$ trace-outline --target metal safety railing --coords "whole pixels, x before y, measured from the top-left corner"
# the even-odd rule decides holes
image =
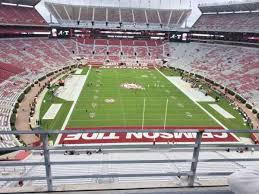
[[[0,162],[0,167],[31,166],[38,166],[40,165],[45,166],[46,176],[21,177],[23,178],[16,177],[0,178],[0,181],[19,181],[22,179],[23,181],[46,180],[47,184],[47,191],[53,191],[53,180],[64,179],[94,178],[127,177],[168,176],[188,176],[188,185],[193,187],[196,176],[226,176],[231,174],[232,172],[202,172],[197,173],[197,166],[199,162],[230,162],[253,161],[259,161],[259,158],[245,158],[203,159],[199,159],[199,156],[201,149],[237,148],[244,146],[248,148],[252,148],[255,150],[259,150],[259,145],[249,144],[211,144],[203,146],[202,143],[202,137],[204,133],[259,133],[259,130],[190,130],[192,129],[184,130],[172,130],[168,129],[146,130],[147,129],[139,130],[97,130],[87,130],[87,133],[105,133],[109,132],[126,133],[124,132],[146,133],[150,132],[157,133],[195,133],[195,142],[191,144],[176,144],[136,145],[119,145],[120,150],[124,148],[134,148],[133,152],[137,152],[137,148],[146,149],[165,149],[163,148],[172,149],[180,148],[178,149],[193,149],[192,159],[144,160],[122,160],[102,161],[102,164],[150,164],[180,163],[184,163],[188,162],[191,163],[190,170],[182,172],[154,173],[141,173],[141,172],[133,174],[104,174],[86,175],[64,176],[53,176],[52,174],[51,167],[55,165],[64,165],[71,164],[69,165],[84,164],[99,164],[101,161],[50,161],[50,151],[84,150],[97,149],[96,145],[75,145],[77,146],[70,145],[50,146],[48,145],[49,139],[49,135],[54,134],[70,134],[85,133],[85,130],[75,130],[53,131],[44,131],[39,129],[31,131],[0,131],[0,135],[4,134],[25,135],[35,134],[41,138],[41,145],[37,147],[28,146],[24,146],[8,148],[0,148],[0,151],[13,151],[24,150],[28,151],[41,150],[44,156],[44,162],[30,162],[8,161],[4,161]],[[108,149],[106,150],[118,148],[118,145],[102,145],[103,150]]]

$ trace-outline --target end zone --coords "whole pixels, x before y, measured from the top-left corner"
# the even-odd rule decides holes
[[[196,137],[196,133],[188,133],[184,132],[179,134],[179,130],[203,130],[208,129],[223,130],[223,128],[221,127],[166,127],[167,132],[151,132],[158,129],[163,129],[163,127],[156,126],[152,127],[145,127],[144,129],[150,130],[150,132],[141,132],[141,127],[135,126],[130,127],[109,127],[87,128],[67,128],[64,130],[85,130],[85,133],[67,134],[63,134],[60,138],[58,144],[74,144],[72,145],[81,144],[135,144],[156,143],[160,144],[171,143],[193,143]],[[203,133],[203,143],[238,143],[239,141],[235,135],[228,133]],[[113,130],[116,132],[99,133],[98,134],[98,130]],[[96,130],[96,133],[92,133],[86,132],[90,130]],[[168,130],[172,130],[172,132],[168,132]],[[131,132],[132,129],[135,132]],[[140,132],[136,132],[137,129]],[[115,131],[118,130],[118,132]],[[126,132],[120,132],[125,131]]]

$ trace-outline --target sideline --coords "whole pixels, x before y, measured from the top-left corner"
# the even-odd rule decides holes
[[[227,119],[235,119],[235,117],[223,108],[217,104],[209,104],[210,108],[211,107],[216,111],[222,116]]]
[[[49,89],[45,88],[44,89],[40,94],[38,97],[35,110],[35,115],[31,121],[32,128],[36,128],[37,127],[36,122],[36,120],[40,120],[40,110],[43,103],[43,101],[47,92],[49,91],[47,90]],[[53,85],[55,83],[61,78],[65,75],[67,75],[67,72],[63,74],[61,74],[49,83],[51,84],[49,85]]]
[[[55,119],[56,116],[62,106],[62,103],[53,103],[49,108],[45,114],[44,115],[42,119],[45,120],[51,120]]]
[[[192,88],[190,83],[188,83],[181,79],[181,77],[177,76],[169,76],[168,79],[169,80],[175,85],[180,88],[181,88],[184,94],[190,97],[197,102],[209,102],[214,103],[215,101],[215,99],[209,95],[205,96],[203,92],[202,92],[197,88]]]
[[[190,96],[185,94],[189,99],[193,101],[193,103],[194,103],[199,107],[205,112],[215,121],[225,129],[228,130],[228,128],[217,119],[203,107],[198,103]],[[154,68],[164,77],[174,85],[174,83],[165,75],[156,67]],[[183,88],[178,87],[180,86],[175,85],[180,91],[184,93],[182,89]],[[236,141],[240,141],[240,137],[239,139],[235,134],[231,134],[238,140]]]
[[[64,122],[62,126],[61,130],[64,130],[65,129],[68,122],[71,116],[77,102],[83,88],[82,86],[80,93],[79,91],[78,94],[75,99],[70,109]],[[88,77],[91,70],[92,66],[89,66],[89,69],[86,75],[86,77],[83,85],[83,87]],[[58,145],[58,144],[60,140],[62,135],[60,134],[59,134],[56,140],[54,145]]]

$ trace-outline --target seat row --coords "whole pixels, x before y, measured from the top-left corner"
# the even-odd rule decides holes
[[[229,88],[234,90],[259,108],[259,101],[258,97],[259,93],[259,49],[255,48],[251,48],[214,44],[197,43],[183,44],[171,43],[170,47],[171,51],[172,59],[170,63],[174,66],[189,71],[205,76]]]

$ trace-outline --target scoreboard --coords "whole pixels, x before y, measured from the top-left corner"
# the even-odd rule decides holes
[[[147,39],[164,40],[168,40],[171,42],[190,42],[189,33],[190,32],[170,31],[166,32],[152,31],[154,32],[146,31],[137,31],[132,30],[130,31],[116,30],[112,30],[90,29],[86,29],[57,27],[53,27],[51,30],[51,37],[54,38],[61,38],[82,37],[103,38],[109,38],[130,39]]]

